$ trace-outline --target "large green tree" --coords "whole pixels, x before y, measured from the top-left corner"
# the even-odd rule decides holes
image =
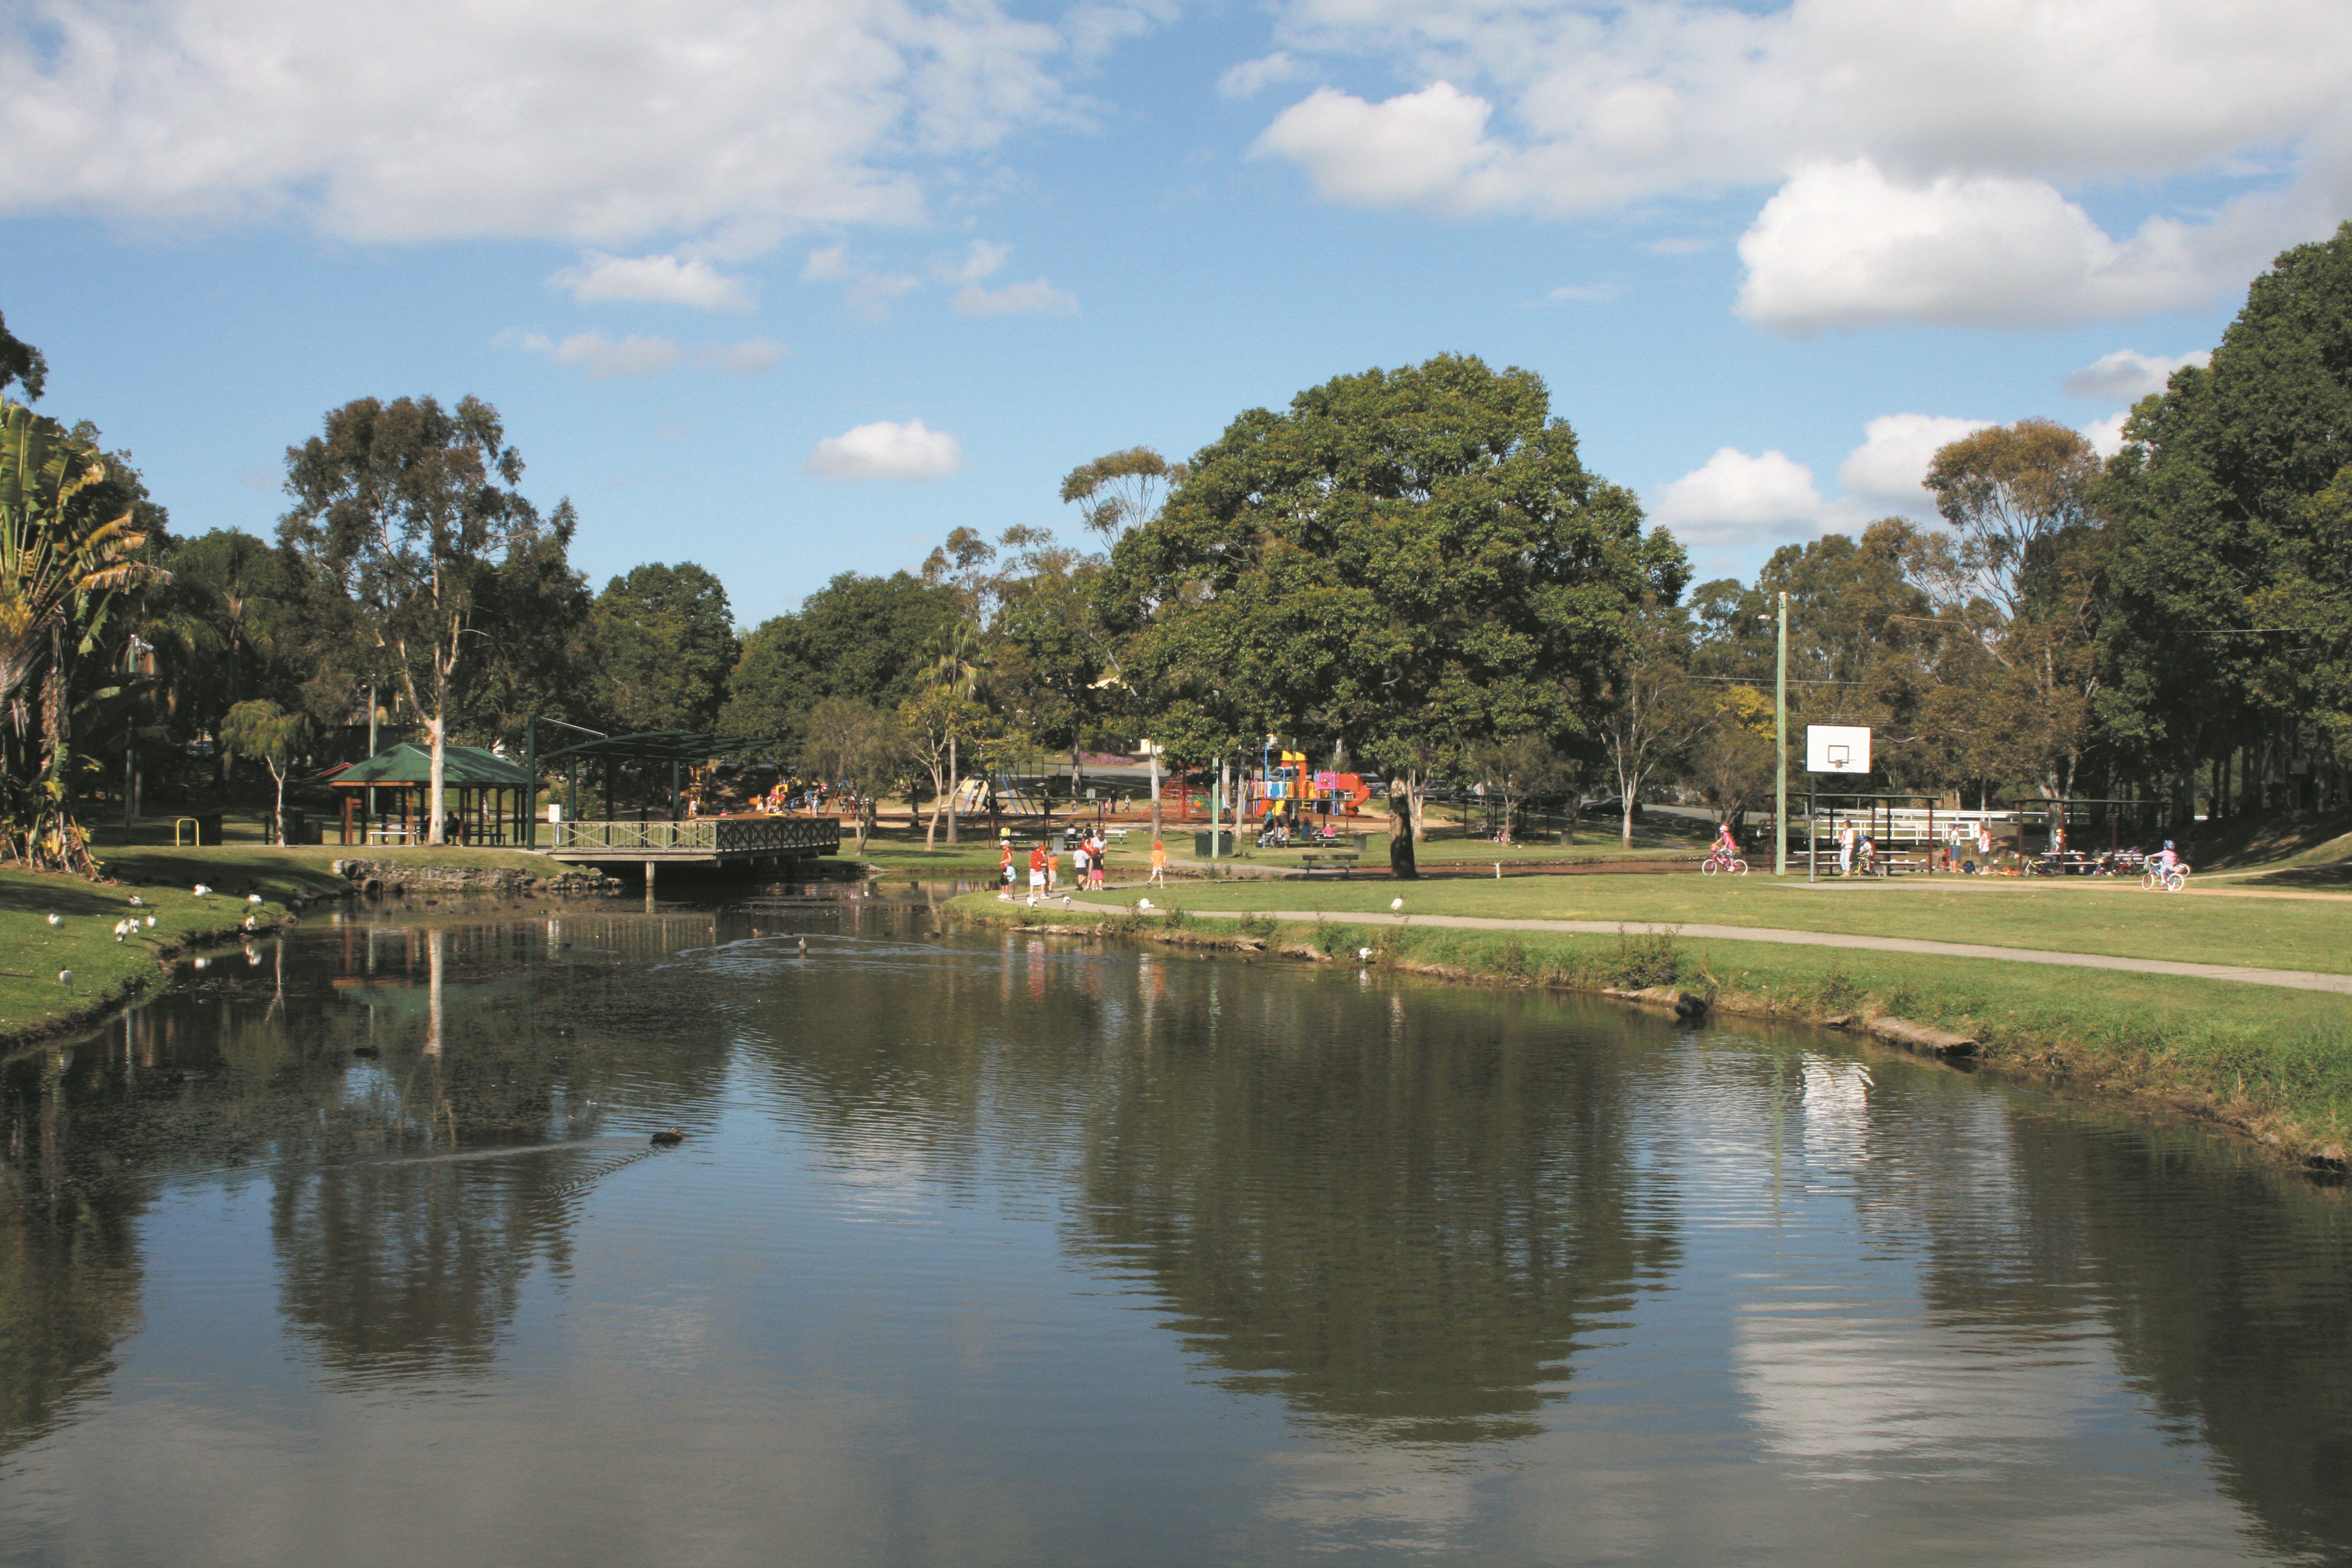
[[[1474,357],[1444,355],[1418,365],[1340,377],[1298,395],[1287,411],[1249,410],[1188,465],[1188,476],[1156,519],[1118,542],[1104,601],[1114,627],[1129,633],[1125,676],[1151,710],[1203,689],[1244,724],[1368,760],[1387,772],[1397,824],[1391,856],[1399,874],[1412,875],[1422,790],[1432,773],[1451,768],[1466,746],[1530,733],[1573,749],[1590,747],[1632,614],[1643,603],[1676,598],[1687,574],[1682,551],[1664,532],[1645,532],[1634,496],[1584,469],[1570,426],[1551,416],[1543,381],[1525,370],[1494,371]]]
[[[524,467],[492,405],[470,395],[447,410],[430,396],[391,402],[363,397],[328,413],[321,434],[287,451],[287,489],[294,502],[280,524],[280,539],[318,579],[341,595],[364,642],[403,693],[425,731],[430,752],[429,841],[441,843],[445,812],[446,750],[465,677],[481,658],[485,603],[499,569],[536,543],[545,525],[518,488]]]
[[[926,651],[959,616],[958,595],[946,584],[901,572],[881,577],[843,573],[804,601],[800,611],[762,622],[744,640],[719,727],[732,733],[794,742],[803,735],[803,717],[819,700],[839,696],[892,710],[918,691],[929,664]]]
[[[697,563],[645,564],[612,580],[595,601],[592,625],[602,668],[604,700],[614,724],[623,731],[706,730],[715,725],[726,699],[727,683],[740,653],[726,591],[719,580]]]
[[[2103,639],[2115,680],[2101,707],[2110,729],[2173,778],[2186,808],[2195,765],[2241,748],[2254,752],[2259,779],[2281,748],[2317,743],[2340,759],[2352,742],[2352,523],[2343,502],[2352,492],[2352,222],[2326,240],[2288,249],[2253,284],[2207,368],[2185,367],[2135,410],[2096,500],[2116,531],[2113,598]],[[2214,809],[2225,809],[2228,791],[2217,788]]]

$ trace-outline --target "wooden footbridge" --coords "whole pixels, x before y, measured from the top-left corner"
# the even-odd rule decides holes
[[[750,816],[683,819],[562,821],[550,825],[555,841],[549,855],[568,863],[599,865],[642,864],[650,889],[660,865],[728,866],[779,865],[838,853],[841,824],[837,816]]]

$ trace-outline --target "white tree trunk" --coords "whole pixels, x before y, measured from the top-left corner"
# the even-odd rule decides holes
[[[436,715],[426,720],[431,746],[429,807],[426,843],[436,846],[445,844],[444,817],[446,760],[446,715]]]
[[[947,842],[951,846],[958,844],[958,805],[956,796],[960,789],[957,747],[957,737],[951,732],[949,739],[949,793],[947,807]]]

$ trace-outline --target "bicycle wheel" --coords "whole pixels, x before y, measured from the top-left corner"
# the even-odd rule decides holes
[[[1718,868],[1717,863],[1712,856],[1702,862],[1701,872],[1702,876],[1712,876],[1716,874]]]
[[[1729,868],[1732,874],[1745,877],[1748,872],[1748,864],[1743,859],[1734,859],[1731,863]]]
[[[2168,892],[2178,893],[2185,889],[2188,879],[2186,875],[2175,870],[2166,878],[2165,889]]]
[[[2153,890],[2158,886],[2158,875],[2155,869],[2150,868],[2144,871],[2141,880],[2142,890]]]

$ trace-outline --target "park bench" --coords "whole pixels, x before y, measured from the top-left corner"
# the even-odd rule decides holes
[[[1298,861],[1299,869],[1310,875],[1327,871],[1335,871],[1344,878],[1349,876],[1360,857],[1356,853],[1342,851],[1302,854]]]

